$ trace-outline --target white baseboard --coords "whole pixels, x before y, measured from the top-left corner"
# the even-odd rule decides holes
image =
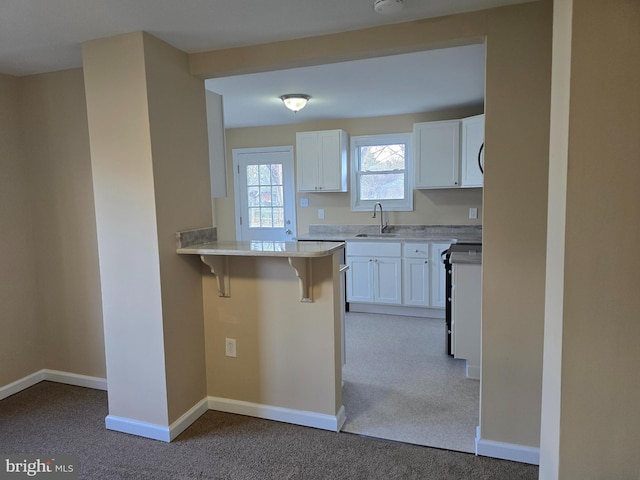
[[[169,426],[165,426],[112,415],[108,415],[105,419],[105,425],[107,429],[124,433],[131,434],[165,442],[171,442],[208,410],[208,398],[204,398]]]
[[[1,400],[19,392],[28,388],[44,380],[44,370],[42,370],[22,378],[0,388],[0,400]]]
[[[445,319],[445,308],[432,308],[395,305],[386,305],[363,303],[349,302],[349,312],[371,313],[375,313],[406,316],[417,317],[436,318]]]
[[[470,365],[468,360],[467,359],[466,370],[466,376],[471,379],[475,379],[478,380],[480,379],[481,367],[478,365]]]
[[[107,378],[94,377],[83,375],[48,369],[43,369],[44,375],[43,380],[46,380],[61,383],[107,391]]]
[[[205,397],[173,423],[169,428],[169,441],[172,441],[192,424],[209,409],[208,404],[208,398]]]
[[[104,421],[107,429],[167,442],[172,441],[209,409],[273,420],[338,432],[346,421],[345,409],[342,405],[335,416],[254,403],[215,397],[205,397],[169,426],[164,426],[112,415],[108,415]],[[43,369],[0,388],[0,400],[10,396],[45,380],[72,385],[103,390],[107,390],[107,379],[47,369]]]
[[[107,390],[107,381],[105,378],[95,377],[47,369],[46,368],[29,375],[0,388],[0,400],[1,400],[30,387],[44,380],[72,385],[103,390]]]
[[[341,407],[337,415],[331,415],[321,414],[314,412],[291,409],[223,398],[215,397],[208,397],[208,409],[272,420],[338,432],[346,419],[344,407]]]
[[[535,465],[539,465],[540,453],[540,449],[538,448],[520,445],[482,439],[480,435],[480,427],[476,428],[476,455],[508,460]]]
[[[171,441],[170,431],[169,427],[116,416],[108,415],[105,419],[105,425],[107,429],[123,433],[131,434],[157,440],[167,442]]]

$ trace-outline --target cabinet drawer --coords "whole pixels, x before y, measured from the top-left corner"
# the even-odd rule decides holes
[[[365,241],[361,242],[346,242],[346,256],[362,256],[385,257],[401,257],[401,243],[397,242],[370,242]]]
[[[429,243],[403,243],[403,257],[410,258],[429,258]]]

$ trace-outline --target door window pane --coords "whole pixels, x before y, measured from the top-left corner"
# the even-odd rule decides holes
[[[247,178],[247,204],[249,208],[249,228],[284,228],[284,204],[283,181],[283,168],[282,164],[261,164],[257,165],[248,165],[246,170]]]

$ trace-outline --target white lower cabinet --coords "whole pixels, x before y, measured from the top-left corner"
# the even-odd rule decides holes
[[[430,248],[428,243],[403,243],[403,304],[409,306],[430,307],[430,263],[429,252]]]
[[[444,244],[440,243],[433,243],[431,246],[431,252],[430,256],[431,260],[430,279],[431,279],[430,283],[431,307],[436,308],[445,308],[446,303],[445,266],[442,259],[442,253],[450,247],[449,243]]]
[[[347,242],[346,259],[349,269],[347,273],[347,301],[358,303],[374,303],[412,307],[445,308],[445,284],[444,267],[441,261],[441,254],[450,244],[438,244],[411,242],[359,242]]]
[[[480,264],[461,264],[453,263],[452,268],[452,351],[455,358],[467,359],[467,377],[476,379],[480,379],[481,357],[481,284],[482,268]]]
[[[402,300],[401,265],[401,244],[393,242],[347,242],[347,264],[350,268],[347,272],[347,301],[354,302],[396,304],[401,304]]]
[[[402,288],[401,281],[401,258],[378,257],[373,259],[373,275],[374,279],[373,283],[374,297],[373,301],[377,303],[394,304],[400,304],[402,300],[401,295]]]

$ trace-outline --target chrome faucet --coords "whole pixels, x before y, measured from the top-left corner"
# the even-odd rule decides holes
[[[380,202],[379,202],[374,205],[373,214],[372,218],[376,218],[376,210],[378,206],[380,209],[380,234],[383,234],[388,225],[387,223],[383,224],[383,210],[382,206]]]

